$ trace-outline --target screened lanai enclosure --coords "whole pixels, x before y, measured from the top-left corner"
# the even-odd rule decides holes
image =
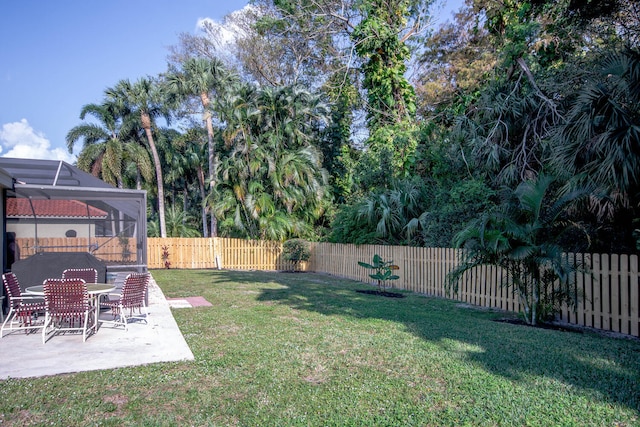
[[[46,278],[59,275],[64,268],[95,267],[99,272],[99,281],[109,281],[109,276],[120,272],[147,271],[146,238],[146,191],[119,189],[63,161],[4,158],[0,158],[0,186],[3,190],[3,271],[14,271],[22,283],[37,284]]]

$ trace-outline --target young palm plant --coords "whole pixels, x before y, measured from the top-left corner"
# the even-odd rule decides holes
[[[193,225],[193,218],[185,211],[177,209],[176,206],[172,206],[166,211],[167,231],[168,237],[200,237],[201,235],[197,228]]]
[[[510,195],[498,211],[484,214],[454,237],[455,247],[462,248],[462,263],[448,275],[448,286],[450,291],[457,292],[459,280],[464,273],[480,265],[496,265],[506,273],[508,286],[512,286],[523,309],[525,320],[532,325],[549,317],[563,304],[575,307],[577,297],[572,286],[576,271],[583,268],[565,254],[562,240],[572,229],[581,227],[564,220],[562,215],[573,202],[588,194],[585,189],[554,197],[546,204],[554,179],[550,176],[540,175],[534,180],[522,182]]]
[[[400,279],[400,277],[393,272],[399,268],[390,260],[384,260],[379,254],[374,254],[373,259],[371,264],[362,261],[358,261],[358,265],[367,269],[376,271],[368,276],[376,281],[378,286],[378,292],[382,293],[385,289],[385,285],[387,281]]]

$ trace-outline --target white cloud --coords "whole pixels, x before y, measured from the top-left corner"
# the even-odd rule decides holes
[[[241,67],[236,56],[236,45],[239,40],[247,36],[252,30],[252,25],[262,14],[261,9],[251,5],[246,6],[227,15],[220,21],[207,17],[198,19],[196,25],[195,32],[206,38],[215,46],[216,52],[216,57],[224,62],[231,68],[240,69]]]
[[[218,48],[222,50],[232,48],[238,39],[246,35],[251,23],[254,22],[261,13],[259,9],[251,5],[250,4],[225,16],[221,23],[209,17],[198,19],[196,25],[196,32],[203,34],[213,42],[217,44]]]
[[[43,133],[33,129],[26,119],[23,119],[18,122],[4,123],[0,129],[0,156],[5,157],[36,159],[62,160],[71,163],[75,162],[75,158],[65,150],[60,148],[52,148],[50,142]]]
[[[231,26],[220,23],[210,18],[200,18],[197,22],[196,27],[198,31],[201,31],[206,34],[211,38],[220,46],[225,46],[234,43],[237,37],[237,32],[233,30]]]

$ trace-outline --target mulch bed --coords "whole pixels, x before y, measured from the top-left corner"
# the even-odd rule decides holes
[[[493,320],[496,322],[507,323],[517,325],[546,329],[568,332],[583,333],[583,329],[578,326],[575,326],[563,324],[563,325],[551,323],[538,323],[534,326],[529,324],[522,319],[518,318],[499,318]]]
[[[366,294],[381,296],[391,298],[404,298],[405,296],[404,294],[393,292],[386,291],[372,290],[356,290],[356,292]]]

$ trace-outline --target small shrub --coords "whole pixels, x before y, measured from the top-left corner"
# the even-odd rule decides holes
[[[162,254],[161,256],[164,263],[164,265],[166,269],[170,269],[170,264],[171,264],[169,260],[169,250],[168,246],[164,245],[166,246],[162,246]]]
[[[118,236],[118,242],[121,248],[122,260],[127,263],[130,259],[132,254],[129,248],[129,239],[124,233],[120,233]]]
[[[377,253],[373,257],[372,264],[359,261],[358,265],[368,269],[375,270],[375,274],[370,274],[369,277],[377,281],[378,287],[380,292],[384,292],[386,281],[399,279],[399,276],[394,274],[393,271],[399,269],[399,267],[393,264],[393,261],[384,261]]]
[[[301,263],[305,261],[308,261],[311,255],[309,244],[308,242],[302,239],[291,239],[284,242],[283,247],[283,251],[282,255],[285,260],[290,261],[295,265],[296,270],[298,270]]]

